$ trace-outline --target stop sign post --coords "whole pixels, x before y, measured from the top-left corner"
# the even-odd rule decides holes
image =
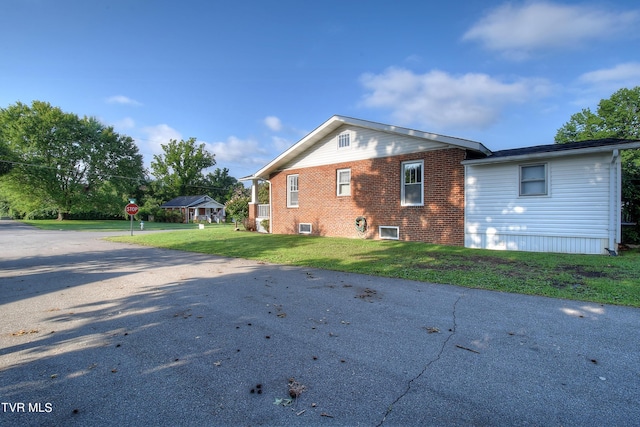
[[[134,203],[128,203],[125,208],[125,212],[130,215],[131,225],[131,236],[133,236],[133,216],[138,213],[139,209],[138,205]]]
[[[126,205],[125,210],[129,215],[134,215],[138,213],[139,209],[138,205],[134,203],[128,203],[130,204]]]

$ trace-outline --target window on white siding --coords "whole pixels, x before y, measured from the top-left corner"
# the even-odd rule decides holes
[[[350,183],[351,175],[351,169],[337,169],[337,196],[347,196],[351,195],[351,187]]]
[[[299,223],[299,234],[311,234],[312,230],[312,224],[308,223]]]
[[[536,165],[532,165],[520,166],[520,196],[533,196],[546,195],[548,194],[547,177],[547,171],[546,164],[540,164]]]
[[[351,147],[350,146],[350,133],[340,133],[338,137],[338,149],[342,149]]]
[[[287,175],[287,207],[298,207],[298,175]]]
[[[406,206],[422,206],[424,203],[423,194],[424,196],[423,175],[423,161],[402,162],[402,176],[401,201],[401,205]]]
[[[398,240],[399,238],[399,227],[395,226],[379,226],[379,233],[380,239],[394,240]]]

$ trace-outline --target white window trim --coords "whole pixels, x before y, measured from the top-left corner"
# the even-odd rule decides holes
[[[424,206],[424,160],[414,160],[412,161],[408,161],[402,162],[401,167],[401,206]],[[421,168],[421,183],[420,181],[421,188],[420,192],[421,196],[421,199],[419,203],[405,203],[405,166],[410,164],[420,164]]]
[[[344,169],[338,169],[336,172],[336,193],[338,197],[350,196],[351,194],[351,170],[350,168],[346,168]],[[342,193],[341,192],[341,187],[340,176],[341,172],[348,172],[349,176],[348,187],[348,192]]]
[[[312,224],[310,223],[299,223],[298,226],[298,233],[301,234],[312,234]],[[302,231],[302,226],[308,226],[309,230],[310,231]]]
[[[547,163],[535,163],[533,164],[525,164],[519,165],[519,170],[518,193],[520,197],[548,197],[550,192],[549,189],[549,169]],[[522,189],[523,178],[522,177],[522,172],[523,168],[530,167],[535,167],[538,166],[544,166],[544,183],[545,189],[544,193],[523,194]],[[533,180],[532,181],[538,182],[541,180]]]
[[[379,226],[379,232],[378,234],[381,240],[399,240],[399,227],[397,226]],[[395,229],[396,233],[396,237],[383,237],[382,232],[383,229]]]
[[[291,175],[287,175],[287,188],[286,186],[287,192],[287,207],[290,208],[295,208],[299,207],[299,175],[297,174],[293,174]],[[291,199],[291,193],[293,192],[291,189],[291,182],[290,180],[294,177],[296,178],[297,188],[295,191],[298,195],[298,197],[297,204],[292,204]]]
[[[352,144],[351,143],[352,137],[351,132],[347,131],[346,131],[339,133],[337,137],[337,149],[339,150],[343,150],[350,149]],[[347,145],[341,146],[342,138],[346,136],[348,144]]]

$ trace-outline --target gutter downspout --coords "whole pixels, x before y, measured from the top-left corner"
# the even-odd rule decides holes
[[[272,234],[273,227],[272,206],[272,185],[270,181],[265,179],[265,180],[269,185],[269,234]]]
[[[609,249],[616,251],[619,250],[617,246],[621,237],[621,226],[620,222],[621,204],[621,165],[619,151],[619,149],[613,150],[609,172],[609,187],[610,199],[608,245]]]

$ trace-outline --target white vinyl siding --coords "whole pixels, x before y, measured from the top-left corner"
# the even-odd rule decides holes
[[[337,169],[337,196],[347,196],[351,195],[351,169]]]
[[[357,127],[343,126],[336,131],[328,135],[309,149],[282,167],[283,170],[320,166],[399,155],[415,153],[446,148],[449,147],[440,142],[381,132]],[[337,136],[348,130],[350,135],[350,150],[336,149],[338,145]]]
[[[401,206],[420,206],[424,205],[424,163],[421,159],[420,161],[411,161],[402,163],[402,167]]]
[[[585,156],[549,160],[545,165],[546,175],[547,197],[521,197],[520,165],[515,163],[465,165],[465,247],[550,252],[601,253],[609,234],[610,195],[609,191],[610,171],[610,156],[597,154]]]
[[[287,207],[298,207],[298,195],[299,191],[298,186],[298,175],[287,175]]]

